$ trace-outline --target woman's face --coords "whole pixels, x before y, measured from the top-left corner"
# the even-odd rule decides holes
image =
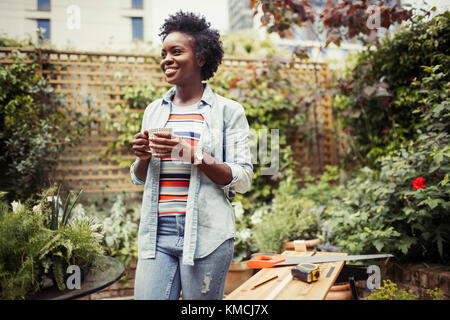
[[[201,83],[201,68],[204,64],[202,58],[196,58],[191,38],[190,36],[180,32],[171,32],[164,40],[161,54],[162,60],[160,66],[166,77],[168,83],[181,86],[197,81]]]

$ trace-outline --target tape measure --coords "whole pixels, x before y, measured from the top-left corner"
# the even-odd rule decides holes
[[[309,263],[302,263],[291,269],[291,272],[293,277],[298,279],[307,283],[311,283],[317,281],[319,278],[320,274],[320,270],[318,265]]]

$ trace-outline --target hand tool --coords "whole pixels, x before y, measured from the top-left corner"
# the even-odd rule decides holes
[[[291,273],[293,277],[298,279],[304,282],[309,283],[314,282],[318,280],[320,275],[320,269],[318,265],[309,263],[302,263],[291,269]]]
[[[292,272],[287,275],[287,276],[269,295],[264,299],[267,300],[272,300],[288,285],[293,278],[293,276]],[[277,258],[276,256],[281,256],[277,254],[269,254],[269,256]],[[316,254],[316,250],[309,255],[310,258]]]
[[[279,275],[276,275],[272,277],[259,283],[252,287],[252,290],[257,288],[265,284],[266,284],[271,281],[279,277],[277,276]]]
[[[381,254],[361,255],[339,256],[283,256],[278,254],[256,253],[251,255],[251,259],[247,261],[247,266],[254,269],[260,269],[264,268],[277,267],[297,265],[303,263],[322,263],[326,262],[349,261],[364,260],[385,258],[394,257],[392,254]]]

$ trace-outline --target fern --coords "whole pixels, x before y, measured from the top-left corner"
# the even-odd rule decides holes
[[[55,283],[59,290],[65,289],[65,278],[67,266],[73,264],[82,267],[88,265],[94,267],[97,256],[103,253],[101,242],[98,231],[101,227],[94,219],[84,219],[71,221],[71,215],[77,201],[81,195],[80,191],[73,201],[70,192],[62,206],[54,199],[59,199],[59,188],[54,198],[56,188],[52,187],[42,192],[38,200],[28,200],[23,204],[16,206],[16,211],[11,210],[10,206],[1,201],[2,195],[0,191],[0,299],[22,299],[41,290],[45,278],[53,278]],[[61,210],[62,214],[57,213]]]

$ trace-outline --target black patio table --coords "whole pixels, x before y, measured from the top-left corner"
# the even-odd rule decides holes
[[[105,256],[99,256],[97,262],[100,268],[90,269],[81,284],[81,289],[66,289],[61,291],[55,286],[43,290],[31,296],[27,297],[27,300],[65,300],[79,298],[93,293],[103,289],[109,286],[119,279],[123,274],[125,270],[124,265],[116,258]]]

